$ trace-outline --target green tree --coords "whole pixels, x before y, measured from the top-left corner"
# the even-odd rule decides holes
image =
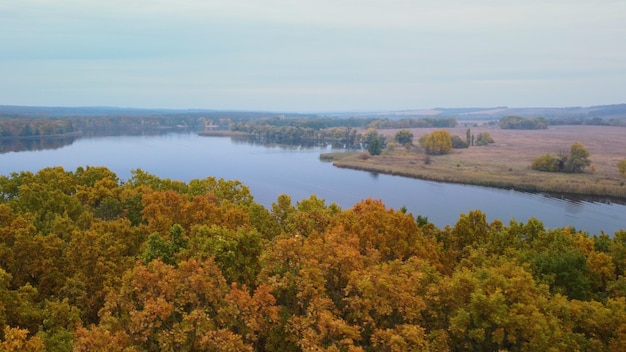
[[[374,128],[369,128],[365,135],[365,141],[366,147],[368,151],[371,155],[380,155],[385,146],[386,142],[384,135],[379,135]]]
[[[153,233],[149,235],[146,247],[141,257],[144,264],[148,264],[154,260],[159,259],[163,262],[167,264],[174,265],[175,261],[175,256],[173,246],[171,242],[167,240],[157,233]]]
[[[580,142],[574,142],[570,148],[570,152],[565,165],[565,172],[582,172],[585,168],[591,164],[589,157],[590,154],[587,148]]]
[[[412,133],[408,130],[401,130],[396,133],[394,138],[399,144],[404,145],[408,145],[412,144],[413,138],[414,137]]]
[[[476,145],[480,146],[487,145],[493,143],[494,143],[494,141],[489,132],[481,132],[476,139],[475,144]]]
[[[459,136],[457,135],[453,135],[451,136],[452,146],[455,150],[456,149],[468,148],[469,146],[470,145]]]
[[[426,135],[422,136],[419,140],[420,145],[425,149],[427,154],[445,154],[449,152],[452,148],[452,138],[447,130],[439,130]]]

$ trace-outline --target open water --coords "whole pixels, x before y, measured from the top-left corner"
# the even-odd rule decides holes
[[[209,176],[240,181],[249,187],[257,202],[269,208],[281,193],[290,195],[294,204],[313,195],[326,200],[326,204],[335,203],[345,209],[366,198],[381,199],[387,207],[397,209],[404,206],[414,215],[427,216],[436,226],[454,225],[460,214],[479,209],[487,214],[488,220],[500,219],[507,225],[510,220],[525,221],[536,216],[546,227],[553,228],[570,226],[594,234],[607,233],[611,235],[619,229],[626,229],[626,206],[609,202],[594,202],[563,199],[543,195],[473,186],[441,183],[339,168],[319,160],[319,155],[329,148],[269,147],[233,140],[228,137],[201,137],[187,132],[153,136],[127,136],[80,138],[55,149],[30,150],[0,154],[0,174],[7,175],[16,171],[35,171],[50,166],[61,166],[72,171],[81,166],[107,166],[123,180],[130,178],[132,169],[141,169],[160,177],[186,181],[205,178]]]

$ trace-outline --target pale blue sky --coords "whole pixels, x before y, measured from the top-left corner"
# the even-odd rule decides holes
[[[101,106],[301,111],[396,110],[438,107],[500,106],[519,107],[579,106],[626,103],[626,1],[618,0],[456,0],[428,1],[388,0],[107,0],[0,0],[0,105]]]

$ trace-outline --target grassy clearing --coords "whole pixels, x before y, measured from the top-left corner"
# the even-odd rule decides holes
[[[594,126],[556,126],[542,131],[517,131],[472,127],[472,133],[476,134],[488,130],[496,142],[491,145],[458,150],[446,155],[431,156],[431,164],[425,164],[425,155],[417,148],[406,149],[401,147],[391,148],[379,156],[364,158],[358,153],[339,155],[333,152],[331,158],[335,166],[437,181],[477,185],[534,192],[546,192],[556,194],[605,197],[626,200],[626,179],[620,175],[616,166],[618,161],[624,158],[626,151],[623,141],[626,129],[622,128]],[[580,141],[590,150],[592,163],[595,172],[589,172],[574,174],[540,172],[530,169],[530,165],[535,158],[543,154],[567,150],[574,141]],[[430,133],[431,129],[412,130],[416,141],[422,133]],[[449,129],[452,134],[464,135],[466,128]],[[387,130],[386,135],[393,136],[395,130]]]

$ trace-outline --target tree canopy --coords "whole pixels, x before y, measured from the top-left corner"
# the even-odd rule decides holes
[[[395,134],[394,138],[396,142],[402,145],[408,145],[412,144],[413,138],[414,137],[412,133],[408,130],[400,130]]]
[[[475,140],[474,145],[481,146],[487,145],[495,142],[491,136],[489,132],[483,131],[485,132],[481,132]]]
[[[419,140],[420,145],[424,148],[427,154],[431,154],[435,155],[448,153],[452,148],[452,139],[449,132],[446,130],[439,130],[437,131],[433,131],[432,133],[423,135]]]
[[[383,134],[378,134],[374,128],[369,128],[364,135],[365,148],[366,148],[368,152],[372,155],[381,155],[382,151],[386,146],[386,138]]]
[[[525,222],[489,220],[479,209],[460,215],[456,223],[439,229],[422,216],[388,208],[379,200],[366,199],[345,210],[314,195],[294,203],[288,195],[280,195],[268,210],[254,201],[249,189],[239,182],[210,177],[184,182],[162,178],[134,169],[132,178],[123,182],[110,170],[100,167],[81,167],[72,172],[56,167],[33,172],[17,172],[0,178],[0,351],[306,351],[311,350],[344,351],[563,351],[584,350],[623,351],[626,347],[626,230],[592,235],[569,228],[546,229],[536,217]]]

